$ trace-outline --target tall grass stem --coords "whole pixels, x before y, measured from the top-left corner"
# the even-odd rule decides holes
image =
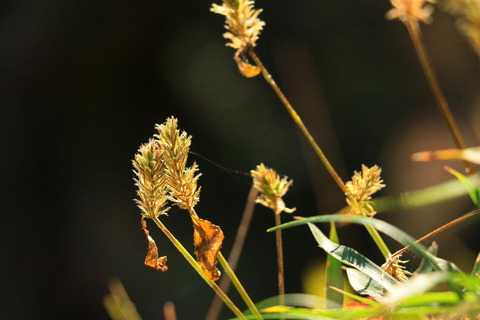
[[[277,255],[278,275],[278,279],[279,301],[279,305],[285,305],[285,292],[284,269],[283,246],[282,234],[282,230],[275,230],[276,246]],[[281,213],[275,213],[275,226],[281,225]]]
[[[465,149],[465,144],[459,130],[445,96],[440,86],[437,76],[431,63],[424,45],[418,21],[416,20],[409,19],[406,24],[408,30],[427,80],[435,99],[448,126],[455,142],[456,146],[460,149]],[[476,172],[473,166],[470,162],[466,161],[464,162],[469,174],[473,174]]]
[[[227,261],[232,270],[235,271],[237,265],[243,248],[250,224],[252,218],[255,205],[255,199],[257,198],[259,191],[252,186],[247,197],[246,205],[243,212],[241,221],[237,229],[237,231],[232,248]],[[218,319],[222,305],[222,301],[219,296],[215,295],[212,302],[206,317],[205,320],[214,320]],[[228,277],[222,277],[218,286],[227,294],[232,280]]]
[[[198,263],[193,257],[173,235],[160,220],[156,216],[151,220],[153,220],[160,229],[174,245],[208,285],[209,285],[231,310],[235,315],[241,319],[247,320],[246,316],[245,316],[231,300],[220,288],[216,283],[208,278],[207,277],[202,270],[201,266]]]
[[[302,120],[276,83],[273,78],[254,51],[250,50],[249,54],[252,59],[257,66],[260,67],[262,74],[266,81],[272,88],[277,95],[280,100],[287,110],[294,121],[300,129],[329,173],[342,191],[343,193],[347,192],[345,185],[343,181],[340,177],[327,158],[322,150],[316,142],[311,134],[304,124]]]
[[[228,263],[221,252],[218,252],[217,257],[218,260],[222,266],[225,272],[230,278],[233,284],[244,301],[257,320],[262,320],[263,318],[255,305],[246,291],[234,272],[230,267]]]

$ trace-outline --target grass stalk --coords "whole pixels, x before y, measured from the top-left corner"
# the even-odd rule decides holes
[[[232,248],[227,261],[232,270],[235,271],[237,265],[243,248],[252,217],[255,205],[255,200],[259,192],[257,189],[252,186],[248,195],[246,204],[243,212],[241,221],[238,227]],[[208,320],[217,320],[220,313],[222,305],[222,301],[219,296],[215,295],[205,319]],[[231,279],[228,277],[222,277],[220,281],[219,286],[223,291],[227,293],[231,283]]]
[[[458,149],[465,149],[465,144],[461,135],[445,96],[440,86],[438,79],[428,56],[422,37],[418,21],[417,20],[409,19],[406,24],[407,29],[412,40],[423,70],[434,97],[448,126]],[[471,162],[465,161],[465,166],[469,174],[473,174],[476,172]]]
[[[152,219],[160,229],[174,245],[185,258],[192,266],[202,278],[215,292],[224,302],[231,310],[237,317],[247,320],[246,316],[245,316],[231,300],[220,288],[215,282],[207,278],[203,272],[201,267],[198,263],[193,257],[156,216]]]
[[[347,192],[345,185],[343,181],[338,174],[329,161],[304,124],[302,120],[276,83],[273,78],[254,51],[250,49],[249,54],[254,62],[261,70],[261,72],[266,81],[272,88],[277,95],[280,100],[287,110],[294,121],[300,129],[329,173],[342,191],[343,193]]]
[[[273,78],[254,51],[250,50],[249,54],[253,61],[261,70],[263,76],[267,82],[272,88],[276,94],[304,135],[325,167],[344,194],[347,194],[347,190],[345,184],[331,164],[304,124],[302,120],[276,83]],[[390,252],[377,230],[369,226],[365,226],[384,256],[387,258]]]
[[[285,293],[284,270],[283,246],[282,235],[282,230],[275,230],[276,246],[277,255],[278,275],[278,279],[279,301],[279,305],[285,305]],[[281,225],[281,214],[275,213],[275,226]]]
[[[390,252],[387,246],[377,230],[370,225],[365,225],[365,226],[367,230],[379,249],[386,260],[390,257]]]
[[[257,320],[262,320],[263,318],[259,311],[253,302],[241,283],[235,273],[231,268],[221,252],[218,252],[217,257],[218,260],[222,266],[225,272],[230,278],[233,284],[244,301]]]

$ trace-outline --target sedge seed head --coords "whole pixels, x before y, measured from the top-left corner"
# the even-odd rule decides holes
[[[273,210],[275,214],[279,214],[282,212],[292,213],[296,208],[287,208],[282,198],[286,193],[293,182],[286,177],[280,178],[279,174],[272,169],[267,168],[264,164],[259,164],[255,170],[250,171],[253,179],[254,188],[261,192],[260,193],[256,201],[257,202]]]
[[[166,179],[164,173],[165,167],[162,159],[164,150],[157,140],[152,139],[148,142],[140,147],[132,162],[134,167],[135,179],[135,184],[137,187],[137,194],[138,198],[135,200],[144,217],[153,218],[163,214],[167,214],[169,207],[165,207],[168,197],[168,188]]]
[[[188,158],[189,150],[191,143],[191,137],[184,131],[181,132],[178,128],[178,119],[171,117],[163,125],[157,125],[158,134],[155,137],[164,150],[162,158],[165,166],[164,172],[169,190],[169,199],[181,208],[186,210],[193,209],[199,200],[200,188],[196,185],[200,176],[198,172],[198,167],[196,163],[189,167],[186,166]]]
[[[260,9],[254,9],[254,0],[223,0],[222,5],[212,4],[211,11],[218,14],[225,16],[225,28],[227,31],[223,36],[229,41],[226,45],[231,47],[237,49],[234,58],[241,73],[247,77],[254,77],[260,73],[260,67],[249,64],[247,56],[249,50],[255,47],[260,34],[265,24],[258,16],[263,11]]]
[[[386,13],[386,18],[390,20],[398,18],[400,20],[404,23],[406,23],[409,21],[421,21],[427,23],[431,23],[432,20],[433,6],[425,4],[429,2],[432,3],[436,3],[436,0],[390,0],[391,5],[392,4],[393,8]]]
[[[351,181],[346,182],[346,190],[347,188],[346,199],[347,203],[350,207],[350,213],[358,215],[371,216],[375,215],[376,213],[370,201],[373,194],[384,187],[383,181],[380,176],[382,170],[376,165],[370,168],[362,164],[362,170],[360,173],[355,171]]]
[[[476,54],[480,56],[480,1],[476,0],[446,0],[442,2],[442,3],[445,10],[457,18],[456,23],[459,30],[466,36],[474,50],[475,50]]]
[[[407,270],[405,270],[405,268],[404,264],[408,262],[408,260],[400,260],[400,255],[391,255],[387,260],[382,266],[382,269],[389,274],[398,280],[403,282],[407,282],[408,280],[408,275],[409,277],[413,274]]]

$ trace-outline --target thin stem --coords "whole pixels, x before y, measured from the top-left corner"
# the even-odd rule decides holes
[[[230,267],[228,263],[224,257],[221,252],[218,252],[217,257],[218,260],[236,288],[238,292],[256,319],[262,320],[263,318],[255,305],[242,285],[234,272]]]
[[[220,289],[216,283],[208,278],[203,272],[201,267],[195,259],[191,255],[175,237],[170,232],[160,220],[156,216],[151,220],[153,220],[162,231],[169,239],[185,258],[192,266],[202,278],[215,292],[224,302],[232,311],[237,317],[247,320],[246,316],[242,313],[224,292]]]
[[[249,192],[241,221],[238,227],[235,239],[227,261],[232,270],[235,270],[239,260],[247,234],[253,214],[256,199],[259,191],[252,186]],[[217,320],[220,313],[222,305],[222,300],[216,295],[215,295],[205,319],[208,320]],[[231,279],[228,277],[222,277],[219,286],[223,291],[227,293],[231,283]]]
[[[365,225],[366,228],[369,233],[384,257],[386,259],[388,259],[390,255],[390,252],[387,246],[380,235],[377,230],[370,225]]]
[[[330,163],[327,158],[306,127],[298,114],[278,86],[271,75],[253,50],[249,51],[250,56],[255,63],[261,70],[263,76],[267,82],[272,88],[293,119],[307,139],[310,144],[332,177],[344,194],[347,194],[347,189],[343,181]],[[388,248],[379,234],[375,229],[369,226],[365,226],[384,256],[387,258],[389,253]],[[349,197],[351,201],[356,201],[350,197]]]
[[[425,235],[415,241],[414,244],[419,243],[453,226],[470,218],[474,216],[480,212],[480,208],[465,214],[460,217],[449,222],[440,227]],[[402,254],[407,251],[410,247],[412,245],[408,245],[394,253],[392,256],[396,256]]]
[[[279,305],[285,305],[285,294],[284,271],[284,264],[283,251],[282,230],[275,230],[276,244],[277,257],[278,271],[278,278],[279,300]],[[281,217],[280,213],[275,213],[275,226],[279,226],[281,223]]]
[[[406,24],[407,29],[410,35],[424,72],[435,99],[450,130],[456,145],[460,149],[465,149],[465,145],[445,96],[441,88],[437,77],[426,51],[421,34],[418,21],[416,20],[409,19]],[[465,161],[465,165],[468,173],[473,174],[476,172],[471,162]]]
[[[256,66],[260,67],[263,76],[267,82],[272,88],[277,95],[280,100],[287,110],[294,121],[300,129],[305,136],[308,141],[321,161],[344,194],[347,191],[344,183],[338,174],[330,163],[325,155],[314,139],[293,107],[287,99],[270,74],[259,58],[252,49],[249,53]]]

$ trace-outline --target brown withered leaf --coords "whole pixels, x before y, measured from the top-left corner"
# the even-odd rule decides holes
[[[167,258],[166,256],[158,257],[158,249],[156,244],[152,237],[149,234],[149,232],[146,227],[146,223],[143,219],[142,222],[142,228],[144,231],[146,235],[148,242],[148,249],[147,254],[145,258],[145,265],[146,265],[155,269],[163,272],[168,270],[168,268],[166,264],[167,262]]]
[[[194,229],[194,245],[195,249],[194,252],[203,271],[211,281],[217,281],[222,273],[216,268],[217,259],[217,255],[222,245],[224,239],[224,235],[220,227],[207,220],[192,217]]]

